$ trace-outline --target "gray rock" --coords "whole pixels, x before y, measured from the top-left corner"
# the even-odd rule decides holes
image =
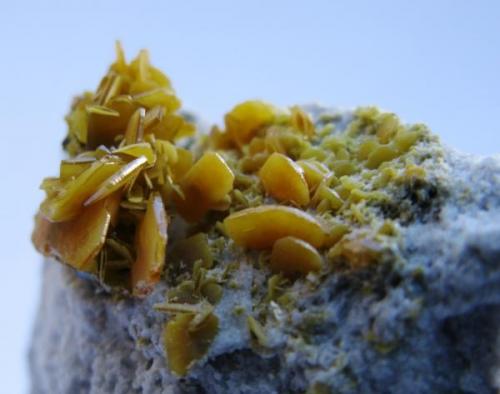
[[[266,331],[269,341],[269,350],[258,349],[248,332],[245,314],[233,314],[235,306],[251,314],[254,302],[251,286],[265,287],[264,274],[250,263],[254,255],[245,256],[235,248],[229,248],[220,263],[222,270],[226,261],[239,259],[240,264],[232,279],[239,285],[228,289],[214,311],[220,320],[220,330],[208,354],[182,380],[171,374],[166,364],[161,335],[167,316],[153,310],[153,304],[163,301],[168,284],[162,282],[144,302],[108,294],[95,282],[82,277],[71,269],[52,262],[45,262],[41,302],[33,334],[30,363],[33,393],[292,393],[298,392],[323,393],[494,393],[500,388],[499,362],[500,296],[500,157],[479,158],[457,153],[433,140],[416,148],[427,171],[439,186],[437,190],[426,188],[400,188],[391,192],[399,198],[399,206],[382,206],[379,212],[400,222],[398,246],[374,272],[341,272],[329,275],[312,293],[303,290],[314,277],[293,284],[300,296],[291,314],[272,304]],[[346,127],[350,120],[349,113],[338,120],[338,128]],[[401,215],[404,204],[409,204],[410,214]]]

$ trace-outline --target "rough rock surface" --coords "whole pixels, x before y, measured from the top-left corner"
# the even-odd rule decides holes
[[[166,365],[161,335],[166,316],[155,311],[151,305],[163,301],[167,286],[164,282],[143,302],[107,294],[97,284],[82,277],[71,269],[52,262],[45,262],[41,303],[33,334],[30,362],[33,393],[300,393],[495,393],[500,387],[498,370],[500,317],[500,158],[478,158],[439,147],[440,155],[431,158],[426,170],[439,180],[443,191],[438,195],[422,196],[422,191],[408,191],[400,200],[412,203],[423,198],[432,204],[421,203],[416,217],[400,226],[400,254],[394,258],[393,267],[372,292],[363,291],[364,275],[330,275],[313,294],[299,300],[289,320],[280,322],[280,311],[276,310],[276,324],[267,331],[272,351],[254,351],[245,316],[232,313],[236,303],[245,310],[252,310],[251,286],[259,271],[239,257],[241,263],[234,277],[240,285],[225,294],[215,311],[220,320],[220,331],[207,356],[181,380],[171,374]],[[299,339],[287,334],[287,327],[307,327],[309,335]]]

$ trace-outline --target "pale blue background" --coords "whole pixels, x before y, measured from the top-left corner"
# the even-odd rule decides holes
[[[29,242],[33,214],[43,194],[36,190],[42,177],[56,173],[61,155],[60,143],[66,131],[63,120],[72,96],[86,88],[94,88],[114,56],[114,39],[121,38],[129,57],[145,46],[150,49],[153,62],[168,73],[186,107],[201,112],[208,121],[218,121],[236,102],[249,98],[262,98],[281,105],[316,101],[346,107],[375,104],[398,113],[408,122],[425,121],[448,144],[469,152],[489,154],[499,151],[500,113],[500,1],[271,1],[105,1],[2,1],[0,5],[0,160],[1,168],[0,219],[1,273],[0,298],[0,393],[26,392],[28,385],[25,364],[27,345],[37,300],[41,262]]]

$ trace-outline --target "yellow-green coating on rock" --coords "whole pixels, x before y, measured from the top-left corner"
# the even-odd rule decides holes
[[[148,295],[159,281],[167,283],[166,303],[156,309],[169,315],[163,335],[169,367],[178,375],[188,374],[191,367],[207,356],[220,328],[216,305],[223,302],[226,292],[237,292],[242,285],[234,274],[246,263],[258,269],[260,282],[253,284],[251,310],[234,305],[235,316],[246,317],[246,327],[260,348],[273,346],[266,332],[267,325],[289,316],[300,296],[311,294],[329,278],[342,273],[374,272],[397,250],[399,231],[391,218],[403,223],[433,211],[431,198],[439,192],[428,176],[425,160],[419,152],[419,145],[431,138],[425,126],[404,126],[394,114],[381,112],[373,107],[357,109],[347,118],[343,115],[318,116],[302,107],[279,108],[256,99],[238,104],[224,118],[224,130],[214,126],[211,132],[187,143],[183,138],[193,134],[196,129],[177,112],[180,105],[168,78],[150,64],[147,52],[143,51],[130,64],[125,61],[122,49],[118,46],[116,60],[94,93],[86,93],[76,99],[67,120],[69,131],[64,144],[70,158],[61,161],[59,177],[45,179],[41,186],[47,194],[38,214],[33,239],[38,250],[75,268],[95,275],[105,286],[140,297]]]

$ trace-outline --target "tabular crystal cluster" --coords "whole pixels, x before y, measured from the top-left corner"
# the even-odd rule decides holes
[[[46,178],[41,185],[47,194],[37,214],[33,242],[40,252],[93,277],[104,289],[120,299],[132,298],[144,303],[160,283],[167,288],[164,298],[153,307],[159,319],[167,318],[161,335],[168,368],[176,375],[188,375],[195,365],[201,366],[215,356],[212,345],[234,329],[226,324],[230,315],[243,318],[246,324],[235,329],[247,331],[249,349],[257,355],[290,354],[315,342],[315,333],[329,317],[316,311],[299,324],[291,323],[301,301],[323,293],[332,278],[345,278],[345,286],[367,295],[385,295],[389,286],[397,286],[407,259],[401,245],[401,231],[414,222],[437,220],[447,188],[434,170],[444,154],[424,125],[402,125],[396,116],[368,106],[345,115],[334,111],[319,112],[303,107],[278,108],[262,101],[247,101],[235,106],[225,117],[223,129],[216,126],[207,134],[200,133],[190,117],[179,112],[180,104],[167,77],[151,65],[144,50],[129,64],[118,44],[116,59],[94,93],[87,92],[75,100],[67,117],[69,132],[63,144],[69,156],[61,161],[59,177]],[[363,333],[363,338],[382,353],[392,351],[398,344],[378,337],[376,330]],[[239,305],[231,293],[244,287],[252,307]],[[330,387],[328,378],[311,380],[310,391]],[[246,265],[254,272],[251,284],[241,283],[241,273]],[[328,302],[318,298],[318,305]]]

